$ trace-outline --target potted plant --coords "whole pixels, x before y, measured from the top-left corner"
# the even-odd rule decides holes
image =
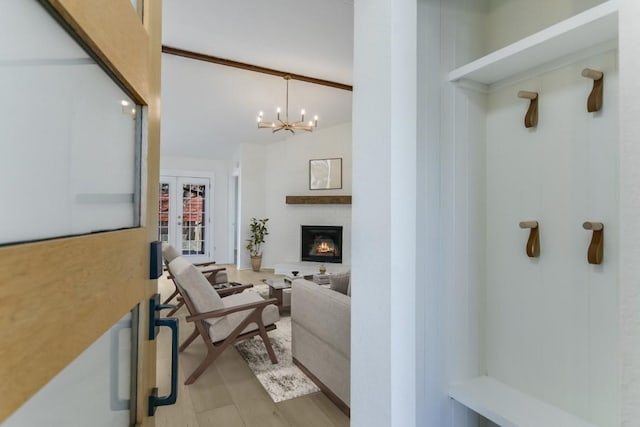
[[[267,227],[268,218],[264,218],[260,219],[252,218],[250,225],[251,230],[250,233],[250,239],[246,239],[248,243],[246,249],[250,252],[251,258],[251,263],[253,271],[260,271],[262,255],[262,246],[265,241],[265,236],[269,234]]]

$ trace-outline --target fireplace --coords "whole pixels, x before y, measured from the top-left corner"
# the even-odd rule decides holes
[[[330,263],[342,263],[342,226],[313,226],[301,225],[301,261],[310,261]]]

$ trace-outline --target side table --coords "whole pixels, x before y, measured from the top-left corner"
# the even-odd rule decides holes
[[[277,305],[278,309],[282,312],[285,308],[284,303],[283,290],[291,288],[291,283],[287,282],[283,279],[270,279],[265,281],[269,288],[269,297],[277,299]]]

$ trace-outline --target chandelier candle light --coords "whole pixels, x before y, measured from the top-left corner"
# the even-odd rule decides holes
[[[314,116],[314,120],[305,123],[305,110],[301,109],[301,117],[300,121],[294,122],[289,122],[288,107],[289,80],[291,80],[291,75],[285,75],[284,78],[286,81],[286,103],[284,120],[280,118],[281,110],[278,106],[277,111],[277,121],[265,121],[263,118],[263,112],[260,111],[257,118],[258,128],[269,128],[274,133],[284,129],[294,134],[296,130],[302,130],[310,132],[317,128],[318,120],[318,115]]]

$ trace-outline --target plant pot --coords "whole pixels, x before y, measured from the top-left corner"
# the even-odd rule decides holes
[[[259,272],[260,270],[262,257],[261,255],[259,256],[251,256],[251,262],[252,270],[256,272]]]

